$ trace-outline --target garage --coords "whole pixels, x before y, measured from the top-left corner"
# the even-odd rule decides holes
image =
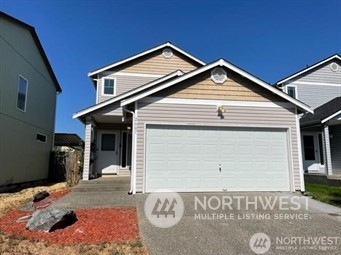
[[[145,188],[146,192],[152,192],[161,189],[169,189],[179,192],[216,191],[290,191],[290,172],[287,129],[281,128],[218,127],[175,125],[146,125],[146,166],[146,184]]]

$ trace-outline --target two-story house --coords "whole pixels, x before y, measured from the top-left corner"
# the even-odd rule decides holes
[[[131,183],[131,193],[155,191],[161,189],[168,189],[181,192],[208,191],[287,191],[304,190],[303,170],[301,166],[300,133],[298,113],[314,112],[305,104],[291,97],[249,73],[223,59],[219,59],[207,64],[171,43],[166,43],[93,71],[88,74],[96,90],[96,104],[73,115],[85,124],[85,145],[83,181],[97,175],[130,175]]]
[[[0,186],[11,184],[20,183],[44,179],[48,178],[50,153],[53,146],[53,142],[55,122],[56,100],[57,93],[62,91],[46,55],[35,31],[33,27],[0,11],[0,133]]]
[[[276,85],[286,93],[310,106],[314,109],[315,114],[307,113],[300,118],[302,146],[303,160],[304,171],[311,173],[320,173],[330,175],[341,174],[341,56],[336,54],[303,69],[277,82]]]

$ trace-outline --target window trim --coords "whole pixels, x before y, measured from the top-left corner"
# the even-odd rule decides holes
[[[36,135],[36,140],[38,143],[42,143],[46,144],[47,142],[47,135],[37,132]],[[38,139],[38,135],[43,136],[45,137],[45,141],[42,141]]]
[[[116,78],[108,77],[102,77],[102,87],[101,85],[102,89],[101,94],[103,96],[109,96],[107,97],[112,96],[110,97],[115,96],[116,96],[116,92],[117,80]],[[106,79],[110,80],[114,80],[114,83],[113,94],[106,94],[104,93],[105,89],[103,88],[105,88],[104,84],[105,86],[105,81]]]
[[[293,98],[298,99],[298,96],[297,85],[286,85],[285,88],[285,92],[288,96],[289,95],[288,92],[288,88],[290,87],[295,89],[295,97]]]
[[[17,109],[22,112],[26,112],[27,106],[28,90],[29,83],[28,81],[23,75],[19,74],[18,76],[17,87],[17,92],[16,96],[17,94],[16,107]],[[25,100],[24,109],[20,109],[18,106],[18,102],[19,102],[18,98],[19,92],[20,78],[21,78],[26,81],[26,87],[25,96]]]

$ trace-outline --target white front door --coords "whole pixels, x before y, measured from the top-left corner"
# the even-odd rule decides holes
[[[302,136],[303,157],[303,165],[305,170],[312,171],[312,172],[316,171],[320,171],[320,165],[321,167],[320,161],[320,151],[318,137],[317,133],[303,133]],[[322,149],[321,147],[321,151],[322,153]]]
[[[118,144],[119,138],[119,133],[114,131],[100,131],[98,134],[98,151],[97,168],[99,173],[104,174],[117,174],[118,168],[118,152],[119,148]]]

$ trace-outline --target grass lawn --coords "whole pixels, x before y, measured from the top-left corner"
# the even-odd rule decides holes
[[[310,193],[314,199],[330,204],[340,207],[341,207],[341,186],[332,186],[323,184],[309,183],[305,183],[306,191]]]

